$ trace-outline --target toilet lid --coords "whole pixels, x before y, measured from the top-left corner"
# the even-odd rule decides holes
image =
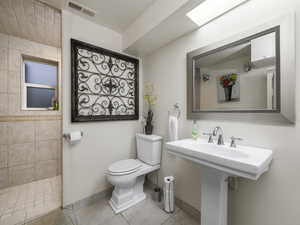
[[[132,172],[136,171],[140,166],[141,168],[141,164],[138,160],[132,159],[126,159],[128,160],[123,160],[116,162],[109,166],[108,170],[110,171],[108,172],[119,174],[125,173]]]

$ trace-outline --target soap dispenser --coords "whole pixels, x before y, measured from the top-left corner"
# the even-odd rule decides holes
[[[192,134],[192,138],[195,140],[197,140],[199,136],[199,130],[197,122],[195,120],[193,121]]]

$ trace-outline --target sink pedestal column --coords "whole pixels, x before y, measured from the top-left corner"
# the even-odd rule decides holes
[[[210,168],[203,166],[201,169],[201,225],[227,225],[228,188],[228,179],[229,175],[223,172]]]

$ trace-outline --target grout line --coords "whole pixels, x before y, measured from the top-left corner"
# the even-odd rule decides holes
[[[74,208],[72,208],[70,209],[72,216],[73,214],[73,217],[75,221],[74,222],[72,218],[70,218],[73,225],[79,225],[77,214]]]
[[[120,213],[121,216],[125,221],[128,225],[131,225],[129,221],[127,219],[123,214],[124,213]]]

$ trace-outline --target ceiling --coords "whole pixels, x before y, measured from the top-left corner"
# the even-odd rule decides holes
[[[151,5],[155,0],[132,0],[128,1],[124,0],[109,0],[105,1],[93,0],[75,0],[75,1],[92,9],[96,11],[96,15],[93,20],[118,32],[123,32],[129,25],[133,23],[136,18],[143,13],[145,9]]]
[[[139,55],[139,56],[148,54],[154,51],[176,39],[188,33],[198,29],[198,26],[187,17],[186,14],[188,12],[196,6],[202,3],[204,0],[189,0],[184,2],[178,1],[183,3],[180,5],[172,12],[160,21],[152,28],[147,31],[144,35],[137,40],[124,48],[127,53],[134,55]],[[154,16],[158,16],[155,10],[152,14]],[[170,2],[175,2],[175,0],[170,0]],[[168,0],[160,0],[162,1],[166,1]],[[138,27],[135,29],[138,30]]]
[[[52,46],[59,47],[61,46],[61,12],[43,3],[32,0],[0,0],[0,33],[4,33],[37,42]]]
[[[75,3],[79,3],[80,5],[96,11],[95,17],[87,16],[81,13],[67,7],[67,4],[70,0],[40,0],[59,9],[65,9],[69,10],[94,22],[107,27],[121,33],[131,24],[133,23],[135,19],[141,15],[148,7],[157,0],[71,0],[71,1]]]
[[[185,15],[191,10],[206,0],[0,0],[0,32],[58,47],[61,45],[61,10],[68,10],[93,22],[114,30],[122,35],[123,46],[122,51],[134,55],[139,56],[148,54],[183,35],[200,28]],[[68,7],[68,1],[79,4],[80,7],[95,11],[96,15],[92,17],[81,12]]]
[[[109,28],[121,34],[123,41],[123,51],[133,55],[142,55],[150,53],[150,52],[179,37],[198,28],[199,27],[184,15],[199,4],[205,0],[40,0],[58,9],[70,11],[93,22]],[[70,1],[82,7],[97,12],[94,17],[89,16],[79,11],[72,9],[67,5]]]

